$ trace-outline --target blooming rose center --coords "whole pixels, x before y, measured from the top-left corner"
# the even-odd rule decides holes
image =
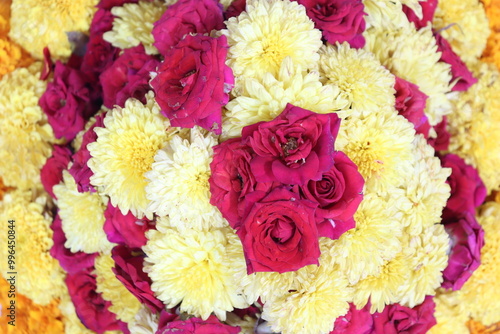
[[[291,154],[290,151],[296,150],[298,146],[298,143],[296,138],[292,137],[287,139],[289,140],[284,144],[281,145],[283,152],[284,156],[287,157]]]
[[[293,224],[290,221],[278,220],[274,222],[274,226],[271,232],[271,236],[275,242],[284,243],[290,239],[290,238],[293,234],[294,228]]]

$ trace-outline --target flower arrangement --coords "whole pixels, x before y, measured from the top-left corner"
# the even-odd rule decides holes
[[[485,15],[499,11],[495,1],[379,0],[103,0],[53,1],[13,0],[0,7],[0,215],[3,221],[15,220],[17,241],[15,257],[20,277],[15,286],[20,295],[18,324],[25,332],[56,333],[359,333],[470,333],[495,332],[500,319],[499,249],[500,177],[496,167],[500,161],[500,88],[495,21]],[[5,277],[8,262],[2,260],[0,268]],[[8,226],[0,225],[0,233],[8,236]],[[9,258],[6,246],[0,258]],[[2,309],[11,302],[2,298]]]

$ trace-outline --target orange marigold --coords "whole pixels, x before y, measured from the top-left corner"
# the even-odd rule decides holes
[[[0,78],[4,75],[12,71],[16,68],[21,67],[27,67],[34,61],[23,49],[13,42],[7,37],[0,37]]]
[[[497,323],[490,326],[485,326],[479,322],[475,321],[471,319],[467,323],[467,325],[471,334],[496,334],[500,333],[500,323]]]
[[[0,300],[1,310],[0,333],[8,334],[29,333],[49,334],[64,333],[64,327],[62,321],[63,317],[58,307],[59,301],[55,300],[46,306],[41,306],[36,304],[26,297],[20,294],[16,293],[15,300],[16,311],[15,326],[9,325],[7,321],[10,321],[7,308],[10,304],[10,300],[7,293],[10,285],[4,278],[0,276]]]
[[[487,45],[482,57],[484,61],[495,63],[500,70],[500,1],[496,0],[483,0],[484,7],[489,20],[489,24],[491,31],[490,35],[487,42]]]
[[[0,1],[0,36],[4,36],[8,33],[9,29],[10,13],[11,0],[4,0]]]

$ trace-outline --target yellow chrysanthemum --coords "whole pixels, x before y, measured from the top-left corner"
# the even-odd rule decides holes
[[[290,290],[281,288],[279,293],[265,303],[262,318],[268,320],[273,332],[314,334],[319,333],[327,333],[332,330],[336,318],[346,314],[349,307],[348,302],[351,298],[352,289],[348,287],[348,282],[341,269],[335,265],[335,259],[329,254],[328,249],[332,241],[323,240],[319,266],[311,265],[300,269],[296,274],[295,283]]]
[[[34,57],[38,59],[43,59],[43,51],[44,47],[49,47],[52,58],[65,58],[70,56],[72,48],[70,41],[71,34],[78,33],[87,34],[92,17],[96,10],[95,6],[99,0],[13,0],[11,8],[11,19],[10,23],[11,27],[9,35],[12,39],[30,53]]]
[[[122,6],[112,7],[111,12],[115,17],[113,21],[113,26],[112,30],[104,33],[103,38],[114,46],[123,49],[134,47],[142,43],[147,54],[159,54],[158,50],[153,46],[154,40],[152,33],[154,22],[158,21],[166,9],[166,4],[162,1],[140,1],[137,3],[126,3]]]
[[[206,319],[213,311],[219,319],[224,320],[226,312],[238,308],[244,308],[248,306],[240,287],[235,278],[235,274],[246,270],[246,266],[241,243],[230,227],[203,232],[194,230],[186,230],[181,233],[175,229],[165,229],[161,232],[156,230],[151,230],[147,232],[148,243],[143,248],[146,254],[145,270],[152,279],[152,289],[157,297],[169,308],[180,304],[180,311],[188,313]]]
[[[88,164],[94,175],[90,178],[92,185],[102,187],[103,193],[109,196],[113,206],[118,206],[123,214],[127,214],[129,210],[139,218],[145,215],[151,219],[154,214],[146,209],[149,202],[146,196],[146,189],[147,181],[144,174],[151,170],[155,155],[159,149],[163,147],[167,139],[166,130],[170,124],[167,118],[160,114],[160,109],[154,99],[154,93],[148,92],[146,105],[131,97],[127,100],[124,108],[116,107],[105,116],[104,121],[105,128],[98,127],[94,130],[98,137],[96,142],[92,143],[87,146],[92,156]]]
[[[211,174],[210,165],[213,154],[212,146],[217,145],[217,140],[214,135],[196,127],[190,130],[190,139],[185,139],[178,135],[173,136],[163,149],[159,150],[155,156],[151,171],[144,173],[149,182],[146,188],[146,195],[149,201],[147,212],[153,212],[160,216],[170,216],[167,220],[168,224],[181,230],[192,228],[199,230],[207,230],[220,227],[227,226],[227,222],[223,219],[221,214],[216,207],[210,204],[210,186],[208,180]]]
[[[365,48],[375,54],[376,58],[395,75],[413,83],[417,85],[421,91],[429,97],[427,101],[425,111],[431,125],[437,125],[445,115],[451,112],[451,106],[446,95],[451,89],[449,83],[451,79],[450,65],[439,61],[441,54],[437,52],[437,45],[430,26],[421,29],[417,31],[412,23],[402,27],[391,29],[377,28],[373,27],[365,31],[366,43]]]
[[[441,223],[441,214],[444,207],[450,194],[450,186],[446,183],[447,179],[451,172],[450,168],[442,168],[439,158],[435,157],[434,149],[430,146],[422,135],[417,135],[412,145],[413,158],[412,167],[412,172],[405,175],[405,180],[400,188],[404,191],[404,195],[409,203],[406,207],[399,205],[399,209],[403,214],[402,220],[406,227],[404,232],[414,236],[421,234],[423,229],[437,223]]]
[[[388,29],[402,27],[408,24],[408,20],[406,15],[403,11],[403,5],[406,5],[414,10],[414,11],[420,18],[422,14],[422,9],[420,3],[416,0],[405,1],[383,0],[363,0],[364,8],[364,12],[368,14],[365,16],[366,28],[368,29],[372,27]]]
[[[55,140],[51,126],[47,122],[46,116],[38,104],[39,99],[46,89],[46,82],[39,80],[42,64],[38,62],[27,68],[20,68],[4,76],[0,81],[0,139],[0,174],[6,185],[24,189],[39,186],[40,182],[40,170],[45,163],[46,159],[51,155],[52,149],[51,145]]]
[[[500,321],[500,289],[500,265],[500,231],[498,227],[500,220],[500,204],[493,202],[489,202],[480,207],[478,221],[483,228],[485,233],[485,242],[481,252],[481,264],[478,268],[464,285],[460,291],[461,292],[460,299],[474,319],[486,325],[490,325]]]
[[[0,291],[5,292],[0,294],[0,307],[3,319],[0,323],[0,332],[4,334],[35,333],[63,333],[64,331],[62,316],[58,308],[58,300],[54,300],[49,304],[45,306],[40,306],[22,294],[16,293],[15,299],[8,297],[8,292],[10,288],[10,284],[2,277],[0,277]],[[7,323],[12,320],[9,316],[11,311],[7,309],[10,305],[10,300],[15,300],[15,327]]]
[[[286,56],[276,77],[269,73],[264,74],[263,79],[243,78],[235,88],[232,93],[238,96],[226,105],[227,111],[223,120],[224,137],[236,137],[241,136],[241,128],[262,121],[270,121],[280,114],[288,103],[318,113],[332,113],[347,107],[347,101],[340,96],[338,87],[331,84],[323,85],[319,80],[319,75],[317,71],[303,72],[301,66],[295,66],[291,57]]]
[[[146,306],[142,305],[141,306],[138,312],[137,312],[133,321],[128,323],[128,328],[130,333],[139,334],[155,334],[158,329],[159,325],[159,314],[150,312],[152,311]]]
[[[240,331],[239,334],[254,334],[256,326],[257,320],[256,318],[248,315],[245,315],[241,318],[235,314],[233,313],[227,313],[227,316],[225,322],[227,324],[234,327],[240,327]],[[260,313],[255,316],[260,317]],[[155,334],[154,332],[150,334]]]
[[[441,34],[451,45],[454,52],[469,66],[475,62],[481,55],[485,48],[488,37],[490,33],[488,21],[482,3],[477,0],[439,0],[436,10],[433,23],[434,29],[441,30]]]
[[[314,24],[306,14],[305,8],[297,3],[286,0],[253,0],[246,3],[246,12],[242,12],[238,17],[230,18],[226,23],[227,29],[221,32],[227,36],[230,47],[228,54],[228,64],[233,70],[235,76],[262,78],[268,72],[277,77],[281,64],[285,57],[289,56],[293,59],[293,63],[301,66],[303,70],[313,69],[317,67],[319,56],[317,52],[322,44],[320,31],[314,28]]]
[[[436,306],[434,315],[438,323],[430,329],[428,333],[431,334],[459,334],[461,333],[468,334],[469,332],[466,326],[466,323],[469,318],[466,311],[464,313],[464,308],[457,297],[459,293],[460,292],[442,293],[438,294],[434,299]]]
[[[390,188],[399,186],[403,181],[404,177],[411,169],[412,147],[415,131],[412,124],[402,116],[398,115],[393,107],[379,112],[367,113],[364,119],[354,117],[347,119],[342,122],[336,144],[336,149],[343,151],[358,167],[359,172],[365,179],[367,191],[374,191],[383,194]]]
[[[365,51],[351,48],[347,42],[337,46],[327,45],[320,50],[320,72],[326,83],[333,84],[339,87],[342,97],[349,101],[348,107],[369,113],[380,109],[389,107],[394,105],[395,101],[394,92],[394,76],[385,68],[380,63],[372,54]]]
[[[83,251],[87,253],[104,252],[108,251],[112,248],[113,244],[109,242],[103,230],[104,220],[105,222],[104,212],[107,203],[107,199],[99,194],[90,192],[80,193],[72,176],[66,169],[63,173],[63,182],[53,187],[53,191],[57,198],[57,204],[59,208],[59,213],[62,223],[62,228],[67,239],[65,246],[73,252]]]
[[[11,276],[7,272],[17,272],[16,290],[40,305],[46,305],[61,295],[64,289],[64,273],[56,259],[52,258],[49,252],[53,245],[52,232],[50,228],[51,218],[43,214],[47,199],[44,195],[34,198],[36,195],[29,191],[16,190],[5,195],[3,200],[0,204],[0,216],[2,223],[0,227],[0,233],[4,236],[5,244],[0,250],[0,267],[2,275],[7,279]],[[8,248],[7,241],[7,236],[12,235],[9,221],[14,220],[15,242],[14,248]],[[11,250],[15,252],[14,264],[11,268],[7,260]]]
[[[114,267],[115,263],[110,254],[102,254],[95,259],[95,268],[97,291],[98,293],[102,293],[102,298],[107,301],[110,301],[109,311],[115,313],[117,317],[117,319],[127,323],[134,321],[136,313],[140,310],[141,304],[137,298],[118,280],[112,269]]]
[[[449,150],[463,158],[469,164],[477,168],[480,176],[489,192],[500,189],[500,174],[497,169],[500,164],[500,121],[500,80],[500,74],[493,64],[479,63],[473,69],[478,82],[466,91],[459,94],[457,99],[453,100],[453,112],[449,117],[448,130],[451,136]]]
[[[354,284],[369,275],[374,275],[378,274],[383,264],[394,257],[397,253],[401,251],[401,244],[398,238],[401,236],[403,225],[395,214],[395,209],[393,203],[389,203],[376,196],[375,194],[366,194],[357,211],[354,215],[356,223],[356,227],[342,234],[339,239],[335,240],[330,251],[335,261],[348,277],[350,283]]]

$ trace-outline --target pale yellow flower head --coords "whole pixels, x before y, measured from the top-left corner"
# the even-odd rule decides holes
[[[294,1],[284,0],[248,0],[246,10],[240,16],[231,18],[226,23],[228,29],[221,32],[227,36],[230,48],[228,54],[228,64],[233,70],[235,76],[241,76],[259,78],[268,72],[274,75],[278,74],[281,64],[285,57],[290,56],[296,65],[301,65],[303,70],[313,69],[317,67],[319,56],[317,52],[322,44],[320,31],[314,28],[314,24],[306,14],[305,8]]]
[[[241,128],[262,121],[270,121],[280,114],[288,103],[318,113],[332,113],[347,107],[348,101],[341,97],[339,88],[333,84],[322,85],[317,71],[304,72],[300,65],[294,65],[292,58],[287,56],[283,61],[276,76],[269,73],[264,74],[261,79],[251,78],[243,78],[233,90],[233,94],[238,95],[226,105],[227,111],[223,120],[223,131],[226,137],[234,137],[241,136]]]
[[[212,312],[220,319],[224,320],[227,311],[231,311],[235,308],[244,308],[248,306],[239,283],[235,278],[236,273],[246,271],[246,265],[240,240],[231,228],[227,227],[204,232],[193,230],[186,230],[182,232],[172,228],[161,231],[151,230],[147,232],[148,243],[143,248],[146,254],[145,269],[152,281],[152,289],[157,297],[169,308],[176,306],[180,303],[180,310],[207,320]]]
[[[367,14],[365,17],[366,25],[366,29],[373,27],[391,29],[401,27],[407,25],[409,21],[403,11],[403,5],[406,5],[414,10],[418,17],[422,17],[422,9],[418,0],[410,0],[406,1],[394,0],[363,0],[364,10]]]
[[[56,141],[51,127],[47,122],[47,117],[38,104],[39,99],[46,89],[46,82],[39,79],[42,64],[38,61],[27,68],[19,68],[3,77],[0,81],[0,161],[0,175],[6,185],[24,189],[35,187],[40,187],[40,170],[52,151],[52,144]]]
[[[102,254],[95,259],[95,264],[96,286],[97,284],[96,292],[101,293],[104,300],[112,302],[108,309],[108,310],[116,314],[118,320],[129,323],[134,321],[136,313],[140,310],[141,304],[137,298],[119,281],[112,269],[116,264],[109,253],[105,254]]]
[[[162,1],[140,1],[137,3],[126,3],[122,6],[112,7],[111,12],[115,17],[113,21],[113,26],[112,30],[104,33],[103,38],[114,46],[123,49],[134,47],[142,43],[147,54],[159,54],[158,50],[153,46],[154,40],[152,33],[154,22],[158,21],[166,9],[166,4]]]
[[[72,46],[68,37],[68,33],[78,33],[87,34],[91,23],[92,17],[96,10],[95,6],[99,0],[13,0],[11,8],[11,29],[9,35],[13,40],[29,52],[34,57],[38,59],[43,59],[43,50],[45,46],[49,47],[52,57],[57,59],[70,57]]]
[[[463,305],[458,297],[460,295],[460,291],[456,291],[449,293],[442,292],[438,293],[434,299],[436,306],[434,315],[436,319],[437,323],[435,326],[430,329],[429,334],[446,334],[469,333],[466,323],[469,318],[467,310],[468,305]]]
[[[0,204],[0,217],[2,221],[0,228],[5,245],[0,250],[0,267],[1,273],[6,279],[10,278],[9,272],[13,271],[19,273],[15,283],[16,291],[26,296],[39,305],[46,305],[55,299],[61,296],[65,288],[64,277],[65,275],[57,260],[50,255],[50,250],[53,245],[52,236],[53,232],[50,228],[52,220],[50,216],[43,214],[47,199],[45,195],[38,196],[30,191],[16,190],[6,194]],[[15,250],[14,268],[8,267],[8,261],[9,249],[7,243],[7,237],[10,233],[9,220],[14,220],[15,242]]]
[[[370,113],[382,108],[387,108],[393,106],[395,102],[394,87],[395,78],[372,54],[363,50],[351,48],[347,42],[342,44],[334,46],[329,44],[320,50],[320,72],[325,82],[329,84],[333,84],[339,87],[342,97],[349,101],[348,106],[362,112]]]
[[[159,325],[159,314],[153,313],[146,305],[141,305],[139,311],[137,312],[133,321],[128,323],[128,328],[131,333],[138,334],[155,334],[158,329]]]
[[[108,199],[96,193],[89,193],[91,192],[79,193],[74,179],[66,169],[63,173],[63,182],[53,187],[53,191],[57,198],[57,203],[62,224],[62,228],[67,239],[65,246],[73,252],[82,251],[86,253],[104,252],[110,251],[113,246],[108,240],[103,230],[105,220],[104,213]]]
[[[94,174],[90,180],[94,186],[102,187],[102,192],[110,197],[113,206],[118,207],[124,216],[129,210],[136,216],[140,218],[146,215],[150,220],[154,214],[146,209],[149,202],[146,196],[146,190],[147,180],[144,174],[152,169],[155,155],[159,149],[163,147],[167,139],[167,134],[166,130],[170,124],[167,118],[161,115],[159,106],[155,103],[153,92],[148,92],[146,105],[131,97],[127,100],[124,108],[116,107],[104,117],[104,127],[98,127],[94,130],[98,137],[96,142],[87,145],[92,157],[87,163]]]

